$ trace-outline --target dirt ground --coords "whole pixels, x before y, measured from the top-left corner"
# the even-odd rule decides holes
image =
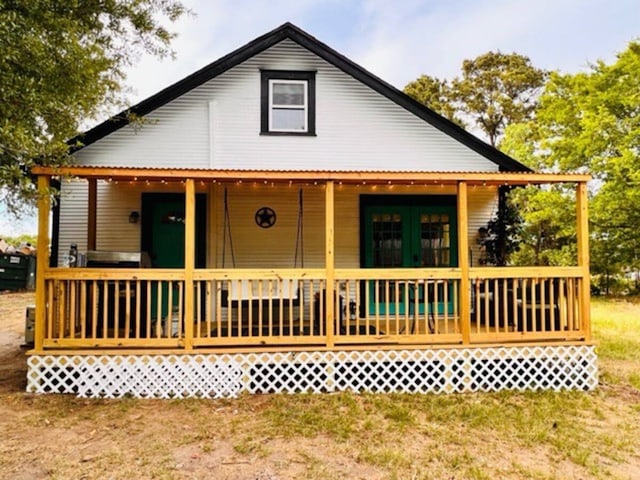
[[[482,409],[516,407],[528,397],[465,396],[463,418],[458,424],[439,424],[432,413],[428,421],[414,421],[419,411],[438,403],[443,410],[457,408],[456,402],[442,396],[434,400],[402,400],[381,395],[337,397],[325,396],[249,396],[234,400],[203,401],[113,400],[90,400],[61,395],[33,395],[25,393],[26,357],[23,345],[25,308],[34,301],[32,293],[0,294],[0,478],[23,479],[96,479],[109,478],[275,480],[306,478],[313,479],[488,479],[492,478],[571,479],[603,478],[640,479],[640,393],[637,389],[603,385],[598,396],[579,394],[569,397],[570,405],[588,412],[584,421],[589,424],[589,436],[599,437],[595,454],[586,437],[557,436],[565,417],[523,437],[519,432],[495,434]],[[351,412],[367,412],[369,419],[357,424],[341,424],[340,417],[348,418]],[[631,375],[638,365],[622,363],[611,367],[612,374]],[[535,401],[543,408],[554,409],[553,397],[543,395]],[[336,417],[326,417],[316,409],[336,408]],[[406,404],[424,402],[408,414]]]
[[[25,320],[26,306],[34,304],[34,293],[0,293],[0,394],[15,392],[24,392],[26,385],[25,375],[26,371],[25,354],[26,348],[21,348],[24,342],[25,328]]]

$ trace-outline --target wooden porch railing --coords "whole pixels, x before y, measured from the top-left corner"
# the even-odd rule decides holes
[[[511,267],[501,268],[470,268],[472,290],[471,301],[471,328],[472,342],[504,342],[526,340],[581,340],[588,337],[588,316],[581,310],[582,269],[578,267],[535,267],[519,268]]]
[[[181,347],[179,332],[184,330],[183,302],[184,298],[184,275],[181,270],[97,269],[87,268],[69,269],[58,268],[47,271],[45,282],[45,322],[43,346],[78,348],[151,346],[156,347]]]
[[[462,344],[464,328],[470,332],[470,344],[548,341],[580,341],[588,338],[588,316],[583,313],[581,268],[575,267],[514,268],[488,268],[469,269],[470,293],[462,296],[461,269],[335,269],[334,284],[327,284],[325,269],[250,270],[246,269],[199,269],[193,271],[193,320],[185,319],[186,282],[183,270],[165,269],[48,269],[45,274],[45,318],[43,348],[147,348],[187,348],[302,347],[329,348],[348,345],[409,345]],[[461,308],[464,297],[470,299],[468,308]],[[470,311],[466,319],[461,311]],[[326,308],[332,300],[333,309]]]

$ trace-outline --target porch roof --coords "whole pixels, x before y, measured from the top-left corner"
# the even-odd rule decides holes
[[[570,173],[566,174],[526,172],[488,172],[380,171],[339,171],[317,170],[251,170],[205,169],[153,168],[106,167],[71,166],[63,167],[53,167],[37,166],[32,168],[32,174],[59,177],[74,177],[95,179],[136,181],[141,180],[174,182],[188,179],[225,182],[262,180],[281,183],[292,182],[320,182],[331,181],[350,184],[368,183],[377,184],[414,184],[418,183],[433,184],[455,184],[462,181],[472,185],[515,185],[586,182],[592,178],[587,174]]]

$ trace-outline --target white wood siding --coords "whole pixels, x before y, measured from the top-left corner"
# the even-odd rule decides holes
[[[148,116],[146,124],[122,128],[75,154],[78,161],[85,165],[214,168],[279,169],[471,171],[497,171],[496,165],[293,42],[286,40],[160,108]],[[316,70],[316,137],[260,135],[260,69],[285,70]]]
[[[67,260],[67,255],[72,243],[77,244],[79,253],[87,250],[88,186],[87,181],[77,180],[66,180],[61,182],[60,193],[60,223],[58,257],[58,266],[63,266]]]

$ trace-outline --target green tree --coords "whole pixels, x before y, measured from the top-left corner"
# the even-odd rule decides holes
[[[472,60],[464,60],[462,67],[462,76],[453,80],[454,99],[458,105],[487,136],[491,145],[496,146],[507,125],[522,122],[532,117],[535,108],[537,98],[545,82],[547,76],[546,72],[533,66],[529,58],[515,53],[488,52]]]
[[[550,171],[575,172],[590,172],[594,177],[590,204],[592,272],[609,276],[625,268],[638,269],[640,249],[636,234],[640,228],[640,98],[640,42],[631,42],[626,50],[618,55],[614,63],[597,62],[586,72],[567,74],[552,73],[535,111],[535,121],[509,127],[502,145],[507,153],[524,156],[518,157],[532,166]],[[554,203],[557,215],[549,219],[559,226],[566,212],[574,208],[572,204]],[[525,149],[515,146],[524,141],[530,145]],[[540,220],[530,217],[525,220],[530,223]]]
[[[37,247],[37,235],[27,234],[23,234],[13,237],[4,236],[6,237],[0,237],[0,239],[5,241],[9,245],[16,247],[18,247],[23,244],[27,244],[33,247]]]
[[[405,87],[405,92],[417,100],[444,116],[459,123],[473,123],[486,135],[490,144],[496,146],[508,124],[523,122],[531,118],[536,105],[536,101],[548,75],[546,71],[534,67],[528,57],[514,53],[488,52],[472,60],[464,60],[462,66],[462,74],[451,82],[423,75]]]
[[[80,124],[123,105],[122,86],[125,79],[125,69],[146,52],[162,57],[172,54],[169,46],[173,36],[162,24],[167,21],[172,22],[188,12],[178,0],[109,0],[105,1],[55,0],[0,0],[0,135],[0,196],[14,213],[34,195],[34,188],[27,174],[33,164],[58,165],[69,161],[67,140],[79,133]]]
[[[511,264],[522,265],[529,265],[552,266],[575,265],[577,259],[575,195],[573,191],[561,185],[518,188],[513,190],[510,200],[523,218],[523,225],[520,234],[518,249],[510,258]]]
[[[457,115],[456,108],[451,100],[453,96],[451,90],[449,83],[445,80],[423,74],[417,79],[411,82],[405,86],[404,92],[419,102],[452,121],[464,127],[463,121]]]

